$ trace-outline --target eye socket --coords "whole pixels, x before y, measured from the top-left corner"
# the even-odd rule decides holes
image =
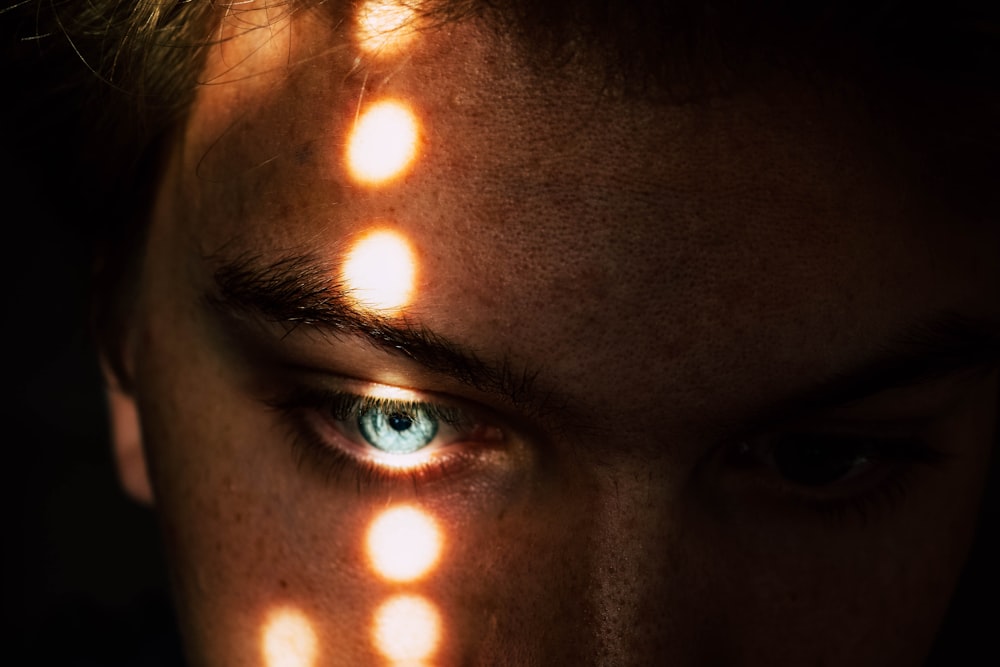
[[[511,445],[506,430],[475,408],[447,400],[426,401],[411,391],[389,386],[345,381],[345,387],[358,386],[359,392],[328,389],[298,384],[281,397],[267,401],[271,407],[280,410],[292,430],[291,442],[297,453],[317,466],[329,481],[345,472],[353,472],[360,484],[391,483],[405,475],[423,482],[449,475],[455,475],[489,461],[499,463]]]
[[[839,437],[826,434],[798,435],[779,436],[770,446],[769,459],[775,470],[787,481],[800,486],[811,487],[825,486],[857,475],[873,465],[880,454],[877,444],[865,439]]]
[[[937,458],[935,452],[917,438],[887,437],[834,433],[784,433],[742,443],[737,448],[733,462],[740,468],[763,468],[776,474],[784,485],[821,493],[836,492],[838,488],[885,474],[912,463],[931,462]]]

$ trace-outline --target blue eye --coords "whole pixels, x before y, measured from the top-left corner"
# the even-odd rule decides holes
[[[414,406],[404,411],[390,411],[375,407],[370,407],[363,410],[357,419],[359,431],[366,441],[375,448],[390,454],[407,454],[415,452],[425,447],[432,442],[438,430],[438,420],[422,407]]]

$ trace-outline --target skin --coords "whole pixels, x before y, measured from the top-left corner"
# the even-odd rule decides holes
[[[159,508],[188,655],[193,665],[267,665],[260,640],[275,609],[296,610],[312,627],[317,665],[385,664],[371,632],[378,605],[398,593],[422,594],[441,614],[442,639],[427,664],[917,665],[929,649],[968,551],[997,421],[997,373],[987,369],[889,390],[842,407],[786,415],[768,422],[761,437],[794,429],[823,433],[836,425],[914,433],[944,456],[937,464],[871,465],[845,481],[814,488],[788,483],[772,465],[733,465],[725,445],[769,408],[864,362],[900,333],[944,312],[1000,320],[996,229],[953,218],[912,177],[849,87],[812,90],[776,79],[756,89],[690,106],[602,93],[595,68],[576,61],[560,72],[528,67],[518,50],[471,20],[421,33],[400,55],[366,56],[357,70],[350,35],[307,13],[211,48],[194,105],[170,149],[149,230],[124,356],[134,389],[114,402],[125,485]],[[241,256],[273,261],[310,251],[337,271],[357,234],[377,226],[395,230],[411,244],[418,269],[413,301],[392,321],[414,323],[533,377],[547,404],[509,401],[357,339],[275,324],[234,322],[206,304],[219,265]],[[349,470],[331,473],[295,451],[287,414],[267,405],[289,387],[317,384],[363,392],[372,383],[412,389],[424,400],[456,403],[492,429],[450,449],[469,455],[445,474],[392,476],[371,485]],[[418,159],[403,177],[375,187],[353,183],[343,164],[345,140],[363,104],[390,97],[410,103],[421,125]],[[442,556],[428,575],[410,583],[387,582],[374,573],[364,551],[365,530],[382,509],[408,503],[435,518],[443,535]],[[233,36],[266,18],[250,10],[223,25]],[[907,470],[895,493],[890,471]]]

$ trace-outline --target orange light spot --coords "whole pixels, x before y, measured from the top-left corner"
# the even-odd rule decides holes
[[[349,251],[341,271],[341,280],[361,307],[385,313],[394,313],[409,303],[414,286],[415,264],[409,245],[403,237],[392,231],[383,230],[371,233],[359,240]]]
[[[389,55],[399,51],[410,42],[415,34],[413,23],[416,14],[412,8],[400,0],[368,0],[358,10],[357,23],[357,37],[360,48],[367,52],[382,55]]]
[[[308,618],[301,612],[292,608],[283,608],[272,612],[264,624],[261,640],[262,653],[266,667],[312,667],[315,663],[317,643],[315,632]]]
[[[367,109],[359,118],[348,141],[347,164],[353,179],[365,184],[377,185],[402,174],[415,158],[417,149],[418,124],[410,108],[398,102],[389,100],[376,103]]]
[[[403,506],[386,510],[372,524],[368,533],[367,543],[369,555],[374,568],[381,576],[394,581],[411,581],[422,576],[436,563],[441,551],[441,537],[435,521],[425,513],[412,507]]]
[[[375,616],[374,635],[376,646],[388,658],[395,661],[420,661],[429,658],[437,648],[440,637],[440,619],[437,611],[433,605],[422,597],[411,595],[403,595],[391,599],[380,607]]]

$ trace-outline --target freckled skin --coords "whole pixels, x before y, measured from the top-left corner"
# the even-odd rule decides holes
[[[785,84],[686,107],[601,94],[585,65],[567,75],[531,70],[511,48],[471,22],[421,34],[401,60],[369,63],[369,76],[350,71],[353,56],[327,25],[304,16],[248,59],[235,58],[240,38],[210,51],[199,95],[172,148],[152,219],[127,357],[132,372],[150,475],[164,529],[188,653],[193,665],[261,665],[260,627],[270,610],[286,605],[311,618],[321,665],[382,664],[370,628],[377,606],[397,593],[422,594],[441,612],[444,633],[433,664],[546,665],[918,665],[929,648],[969,547],[996,418],[997,375],[976,381],[934,431],[952,454],[947,465],[915,471],[905,501],[832,520],[743,482],[713,458],[719,424],[749,416],[761,401],[836,373],[909,324],[942,310],[999,317],[997,233],[948,218],[878,143],[879,133],[848,92],[826,95]],[[332,481],[296,462],[286,429],[249,389],[263,372],[235,355],[200,304],[212,276],[205,255],[321,250],[336,264],[350,236],[386,220],[412,244],[420,275],[408,317],[481,353],[538,370],[538,382],[557,389],[576,410],[538,419],[501,405],[513,438],[508,449],[450,479],[359,489],[351,480]],[[362,90],[368,103],[386,97],[409,101],[422,126],[418,158],[405,177],[373,189],[353,183],[343,166],[343,148]],[[427,578],[404,584],[381,581],[365,560],[364,535],[380,509],[406,501],[436,517],[447,540],[440,560]],[[379,381],[486,403],[490,400],[359,344],[316,337],[305,344],[311,359]]]

